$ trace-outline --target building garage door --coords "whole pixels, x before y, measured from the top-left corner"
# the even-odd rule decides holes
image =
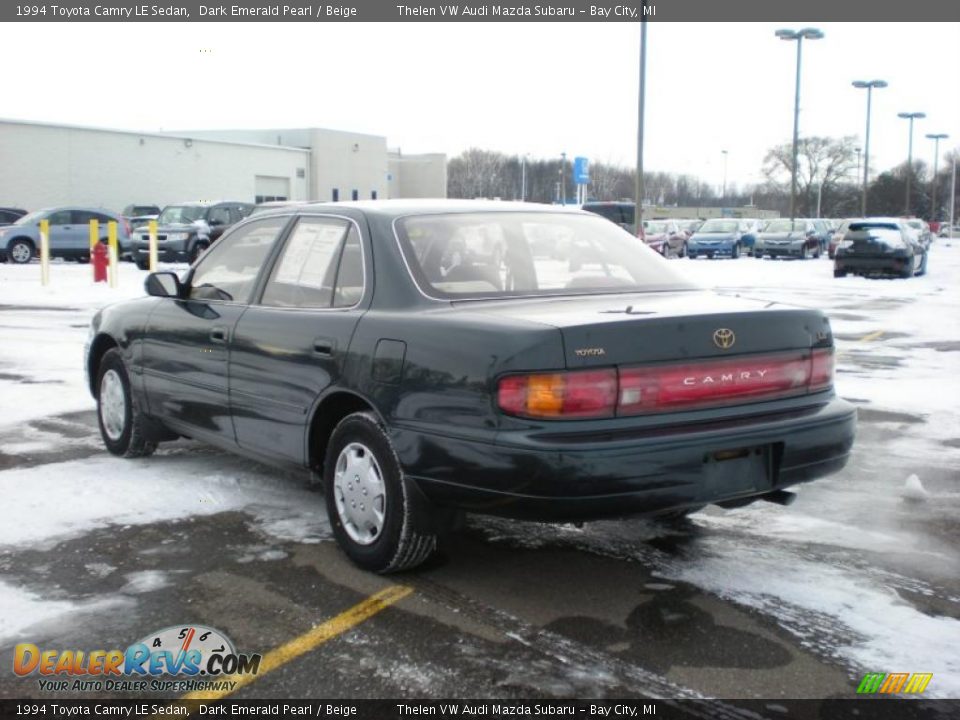
[[[264,176],[255,176],[255,188],[256,202],[259,203],[271,201],[281,201],[288,200],[290,196],[290,179],[286,177]]]

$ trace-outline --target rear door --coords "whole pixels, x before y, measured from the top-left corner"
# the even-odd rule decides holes
[[[230,359],[230,401],[239,446],[264,454],[299,463],[305,460],[307,423],[314,403],[325,389],[338,383],[344,373],[349,344],[370,292],[367,286],[363,246],[359,225],[348,218],[331,216],[302,216],[293,227],[263,289],[261,298],[247,310],[236,326]]]
[[[267,218],[238,228],[205,254],[195,267],[189,279],[189,296],[185,299],[166,298],[161,300],[149,317],[143,344],[143,378],[150,414],[163,419],[184,434],[229,444],[235,442],[228,397],[228,360],[236,323],[247,307],[260,273],[287,218]]]
[[[89,253],[89,231],[86,224],[82,224],[83,218],[80,212],[66,209],[53,212],[48,216],[49,224],[49,238],[51,254],[58,256],[73,255],[79,254],[85,250]]]

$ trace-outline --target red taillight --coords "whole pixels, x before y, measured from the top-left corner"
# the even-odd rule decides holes
[[[515,375],[500,379],[498,389],[498,405],[505,412],[512,415],[549,418],[591,418],[610,417],[614,416],[617,393],[617,370],[611,369],[543,374]]]
[[[832,386],[834,365],[833,348],[811,351],[687,363],[626,368],[507,376],[501,379],[498,386],[498,406],[509,415],[543,418],[598,418],[692,409],[755,400],[768,400],[824,390]]]

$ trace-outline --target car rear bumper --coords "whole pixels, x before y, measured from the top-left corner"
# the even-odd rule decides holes
[[[846,465],[855,435],[856,409],[844,400],[833,398],[824,404],[767,415],[673,429],[650,427],[585,438],[575,434],[550,436],[546,441],[530,437],[504,438],[490,444],[394,428],[394,445],[406,473],[433,502],[483,513],[540,520],[579,520],[647,513],[747,499],[836,472]]]
[[[900,273],[909,266],[909,258],[886,257],[880,258],[861,257],[835,256],[835,269],[842,272],[871,274],[894,273]]]

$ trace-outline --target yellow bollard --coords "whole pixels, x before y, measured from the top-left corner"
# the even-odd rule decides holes
[[[158,261],[158,224],[156,220],[150,220],[148,224],[149,240],[149,272],[155,272]]]
[[[109,221],[108,226],[109,267],[109,284],[111,288],[116,288],[118,281],[118,252],[117,221]]]
[[[41,274],[41,284],[46,287],[49,283],[49,220],[45,219],[40,221],[39,225],[40,231],[40,252]]]
[[[89,221],[89,245],[90,255],[89,255],[91,267],[93,267],[93,253],[96,246],[99,241],[99,224],[98,220],[94,218]],[[94,269],[94,281],[96,277]]]

